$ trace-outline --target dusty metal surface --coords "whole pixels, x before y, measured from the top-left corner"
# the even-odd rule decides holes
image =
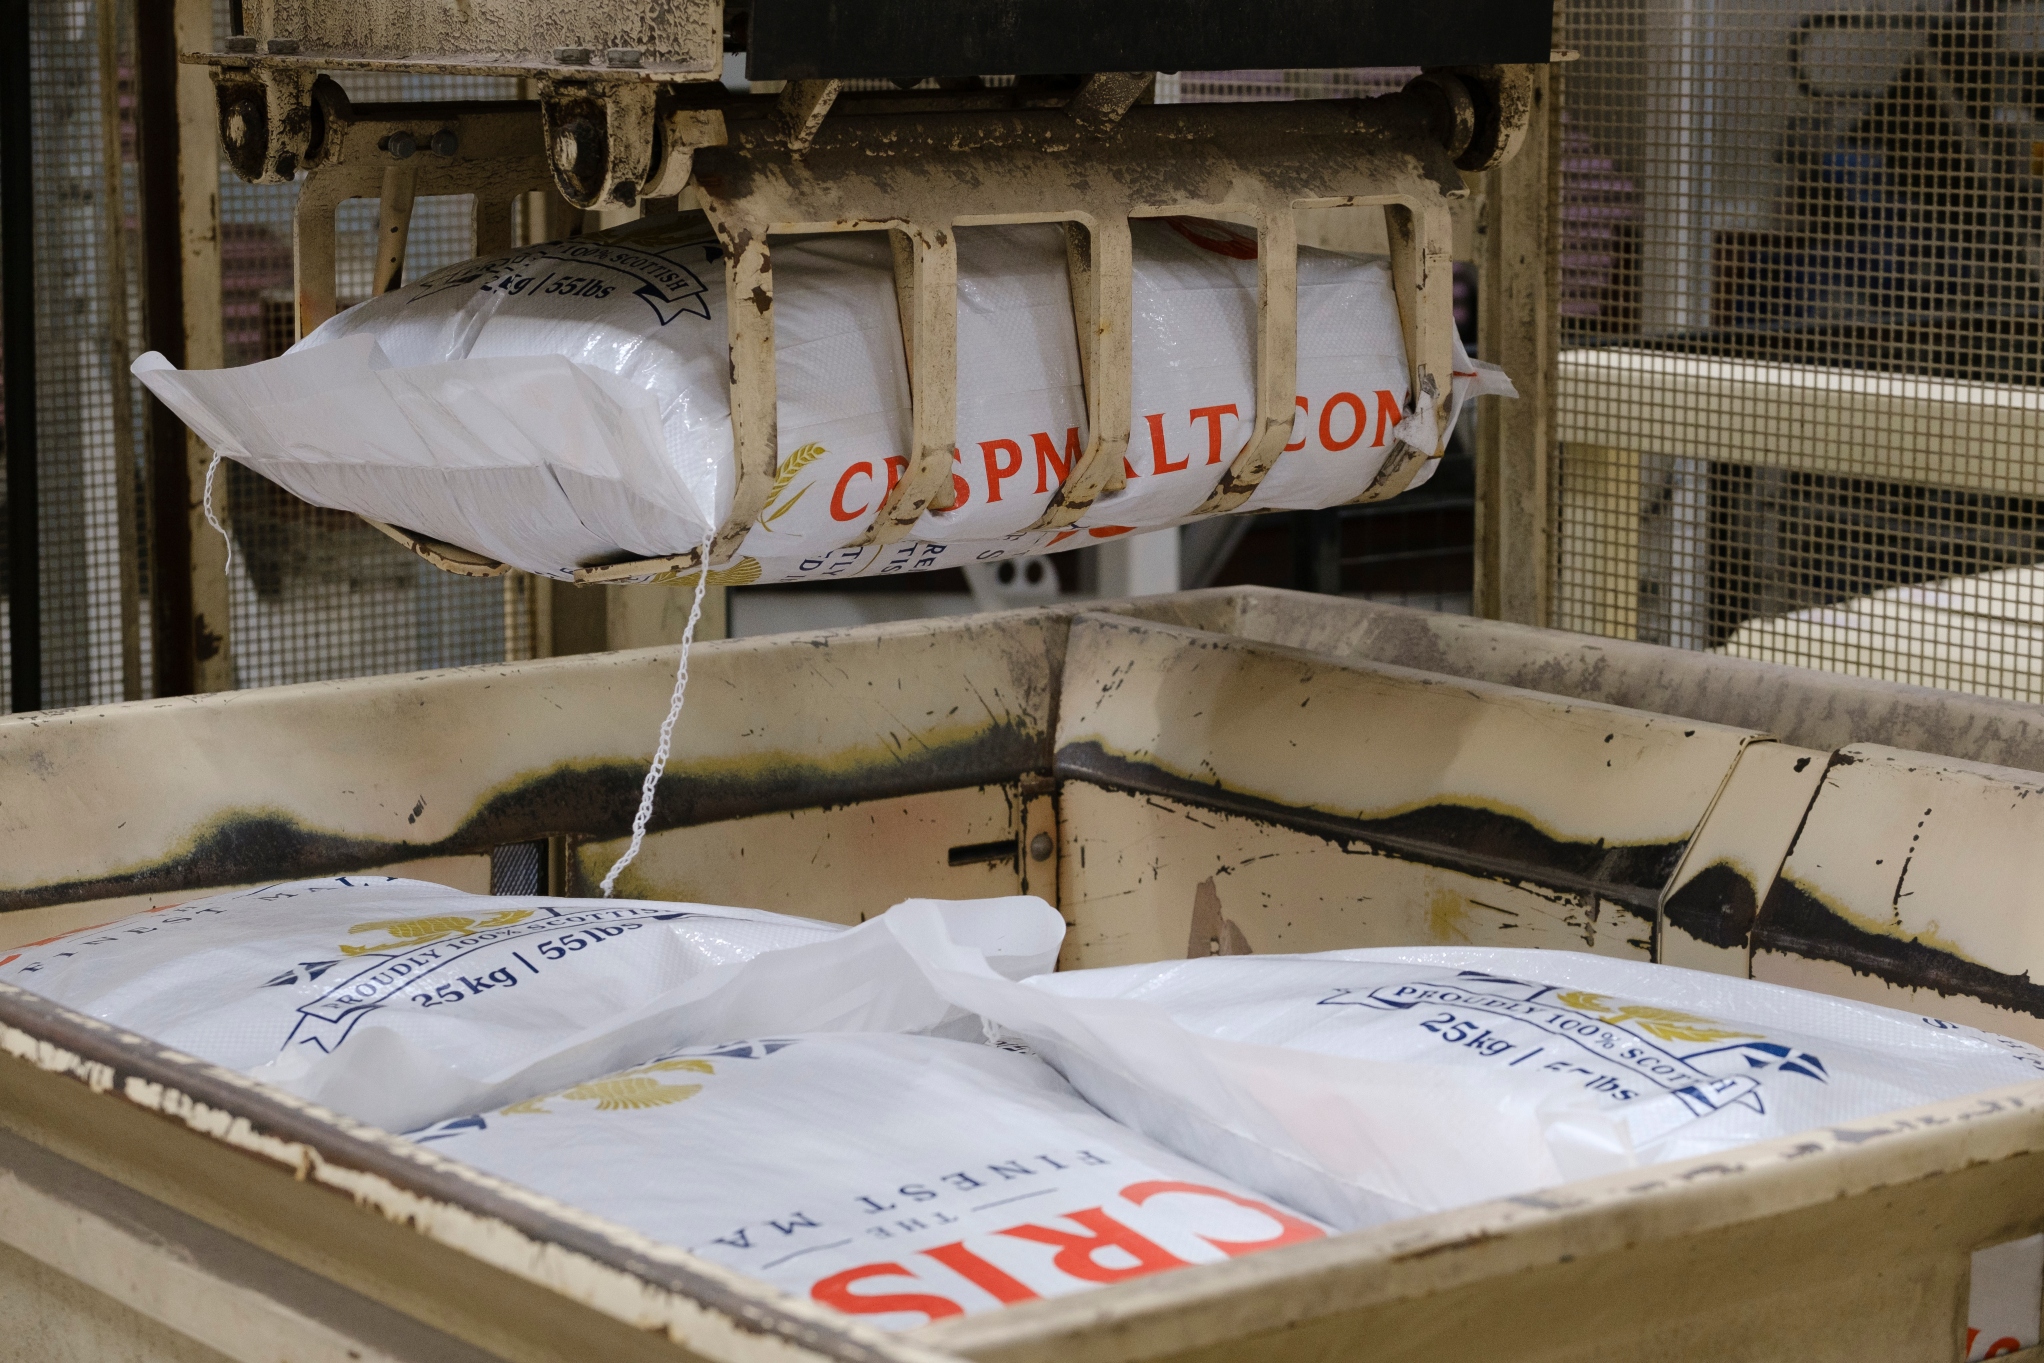
[[[11,716],[0,727],[0,910],[348,870],[559,834],[608,839],[625,831],[673,680],[673,651],[661,649]],[[949,623],[923,622],[807,639],[717,641],[696,649],[688,715],[655,806],[655,830],[782,810],[1000,783],[1049,765],[1052,688],[1062,651],[1061,615],[1047,611]],[[149,800],[136,804],[132,772],[158,772]]]
[[[1749,744],[1685,853],[1661,900],[1658,960],[1663,963],[1739,976],[1749,974],[1751,930],[1827,767],[1830,754],[1780,743]]]
[[[142,1339],[117,1342],[74,1329],[50,1328],[48,1293],[29,1296],[42,1309],[18,1318],[0,1289],[0,1317],[18,1345],[33,1341],[34,1356],[45,1363],[95,1363],[129,1346],[142,1358],[182,1357],[179,1340],[190,1350],[250,1363],[488,1363],[491,1356],[81,1167],[20,1138],[0,1133],[0,1242],[132,1309],[142,1320],[126,1327]]]
[[[855,925],[910,897],[971,898],[1037,892],[1055,900],[1055,877],[1038,874],[1031,889],[1025,801],[1016,782],[760,815],[652,833],[616,888],[623,897],[734,904]],[[626,838],[577,842],[568,893],[595,896],[609,867],[625,851]]]
[[[1354,835],[1312,831],[1153,793],[1067,779],[1060,794],[1064,843],[1058,904],[1070,925],[1059,968],[1092,968],[1202,955],[1285,953],[1423,944],[1534,947],[1584,951],[1642,961],[1653,958],[1653,918],[1585,891],[1553,888],[1532,878],[1439,865]]]
[[[1422,674],[1395,666],[1334,662],[1302,652],[1105,615],[1073,620],[1058,719],[1055,771],[1062,778],[1159,795],[1482,877],[1586,895],[1652,920],[1676,863],[1754,732]]]
[[[2044,846],[2044,775],[1937,758],[1873,745],[1856,745],[1836,752],[1753,929],[1754,976],[1793,982],[1810,976],[1802,962],[1823,962],[1859,977],[1859,995],[2044,1042],[2044,890],[2037,875],[2037,851]]]
[[[357,0],[245,0],[240,13],[250,56],[317,69],[360,67],[461,71],[476,74],[595,74],[652,80],[708,79],[721,71],[723,24],[722,0],[672,0],[654,7],[628,0],[578,0],[572,5],[520,3],[425,5]],[[611,58],[618,51],[632,54],[628,62]]]
[[[1477,259],[1479,272],[1479,354],[1512,375],[1519,399],[1483,398],[1477,404],[1476,557],[1473,606],[1479,615],[1531,625],[1549,624],[1553,571],[1551,510],[1559,365],[1560,172],[1561,166],[1558,91],[1566,75],[1560,67],[1530,68],[1526,84],[1502,92],[1509,98],[1523,98],[1523,147],[1507,162],[1489,171],[1482,180]]]
[[[1170,597],[1170,608],[1220,630],[1346,659],[1365,659],[1764,731],[1788,743],[1827,751],[1857,743],[1876,743],[1968,760],[2044,772],[2044,708],[2024,703],[1436,612],[1265,589],[1248,588]]]

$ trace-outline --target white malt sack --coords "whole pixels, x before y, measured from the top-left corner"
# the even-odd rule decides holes
[[[1344,1229],[1538,1189],[2025,1082],[2044,1076],[2044,1051],[1969,1027],[1756,981],[1578,953],[1513,949],[1397,947],[1284,957],[1232,956],[1064,972],[1011,982],[952,945],[933,902],[912,900],[879,920],[939,995],[1031,1046],[1100,1109],[1192,1160]]]
[[[1321,1238],[1327,1229],[1192,1163],[1100,1115],[1038,1059],[981,1044],[919,1036],[839,1033],[738,1042],[690,1049],[495,1111],[446,1121],[411,1134],[437,1152],[801,1296],[897,1329]]]
[[[744,1001],[782,989],[811,994],[826,986],[881,1026],[928,1027],[946,1020],[944,1004],[897,990],[912,1015],[863,998],[853,985],[876,941],[874,923],[855,928],[742,908],[650,901],[473,895],[428,883],[381,877],[348,876],[288,883],[211,897],[62,935],[0,958],[0,980],[386,1129],[401,1130],[619,1067],[690,1039],[719,1039],[745,1031]],[[1051,968],[1063,922],[1038,899],[946,902],[944,933],[976,958],[1018,975]],[[826,1006],[819,1026],[844,1025]]]
[[[136,373],[211,445],[315,504],[349,510],[558,578],[587,563],[685,552],[728,512],[734,488],[721,253],[700,216],[688,214],[455,266],[341,313],[278,359],[234,370],[179,373],[153,353],[137,362]],[[1053,224],[960,230],[957,506],[923,516],[911,539],[950,551],[846,550],[905,466],[911,409],[888,243],[878,234],[828,234],[777,242],[774,259],[780,474],[771,499],[724,579],[740,583],[882,572],[1062,548],[1187,519],[1247,439],[1254,415],[1254,240],[1223,224],[1175,219],[1135,221],[1132,430],[1123,490],[1103,496],[1074,529],[1030,533],[1088,435],[1061,230]],[[1432,448],[1431,416],[1405,413],[1409,387],[1398,315],[1384,261],[1308,249],[1300,253],[1300,358],[1295,440],[1247,508],[1320,507],[1352,499],[1368,487],[1406,420],[1405,435]],[[1501,374],[1469,362],[1456,345],[1454,395],[1511,390]]]

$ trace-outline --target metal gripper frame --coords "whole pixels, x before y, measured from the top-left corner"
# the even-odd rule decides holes
[[[378,293],[398,279],[412,200],[420,194],[474,193],[478,251],[508,249],[512,197],[551,188],[579,209],[625,206],[692,191],[723,243],[736,477],[732,508],[713,541],[712,565],[727,564],[768,500],[778,470],[771,240],[784,234],[888,230],[892,239],[912,402],[911,441],[903,467],[854,545],[886,545],[904,538],[926,510],[948,508],[955,441],[957,229],[981,224],[1064,223],[1090,439],[1033,530],[1066,528],[1120,481],[1131,428],[1131,218],[1212,215],[1254,227],[1258,243],[1254,430],[1197,514],[1230,512],[1249,498],[1291,441],[1297,382],[1297,210],[1380,204],[1386,214],[1393,281],[1410,369],[1410,415],[1431,408],[1430,448],[1397,440],[1360,502],[1396,496],[1446,443],[1451,371],[1452,288],[1449,201],[1468,193],[1460,172],[1490,169],[1511,155],[1528,122],[1533,68],[1507,65],[1427,70],[1400,93],[1371,99],[1167,107],[1140,102],[1148,73],[1100,73],[1070,91],[843,96],[837,80],[792,80],[781,96],[728,96],[720,85],[614,50],[602,75],[548,71],[539,103],[353,106],[317,68],[352,64],[271,40],[265,50],[195,56],[214,65],[228,159],[246,179],[281,182],[306,169],[296,227],[300,335],[334,313],[333,210],[350,196],[381,200]],[[582,568],[577,580],[612,583],[667,580],[700,567],[698,548]],[[470,575],[496,575],[503,565],[396,527],[382,527],[441,568]]]

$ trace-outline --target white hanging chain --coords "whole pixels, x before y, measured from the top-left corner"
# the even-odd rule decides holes
[[[231,574],[234,549],[233,541],[215,511],[213,500],[215,478],[222,461],[222,455],[215,451],[210,461],[204,479],[202,501],[204,517],[213,530],[219,534],[226,546],[226,570]]]
[[[659,731],[659,740],[650,766],[643,783],[640,801],[634,818],[628,848],[609,870],[601,883],[602,897],[610,898],[620,873],[636,858],[641,848],[652,811],[656,790],[670,756],[672,736],[683,706],[688,680],[689,656],[704,601],[715,531],[714,526],[706,534],[700,552],[701,563],[691,608],[683,634],[676,680],[668,711]]]

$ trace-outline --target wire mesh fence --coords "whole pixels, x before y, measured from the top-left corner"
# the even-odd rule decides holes
[[[1567,628],[2024,699],[2044,698],[2044,579],[2038,535],[2044,446],[2038,386],[2044,219],[2043,7],[2026,3],[1670,3],[1666,0],[1569,0],[1565,40],[1583,55],[1564,75],[1561,140],[1561,337],[1555,623]]]
[[[127,371],[141,337],[132,0],[33,0],[30,9],[40,570],[41,704],[90,704],[151,695],[149,543],[141,391]],[[235,540],[229,636],[238,687],[529,657],[534,644],[528,597],[517,584],[459,579],[438,572],[354,517],[309,506],[231,462],[220,481],[219,501]],[[278,355],[296,340],[291,236],[297,186],[248,186],[223,166],[220,181],[221,321],[225,362],[242,365]],[[414,278],[472,255],[471,205],[465,197],[421,198],[413,215],[404,268]],[[517,83],[503,79],[352,74],[342,82],[355,101],[515,98]],[[351,199],[337,215],[338,285],[346,304],[368,297],[377,237],[376,204]],[[0,709],[12,698],[12,602],[0,623]],[[230,20],[224,3],[215,14],[223,36]]]
[[[133,290],[134,156],[129,12],[118,0],[46,3],[29,6],[34,323],[40,578],[40,694],[45,707],[87,704],[141,696],[147,688],[145,623],[139,611],[142,481],[135,388],[126,368],[139,307]],[[13,600],[0,635],[0,707],[14,694],[12,647]]]

